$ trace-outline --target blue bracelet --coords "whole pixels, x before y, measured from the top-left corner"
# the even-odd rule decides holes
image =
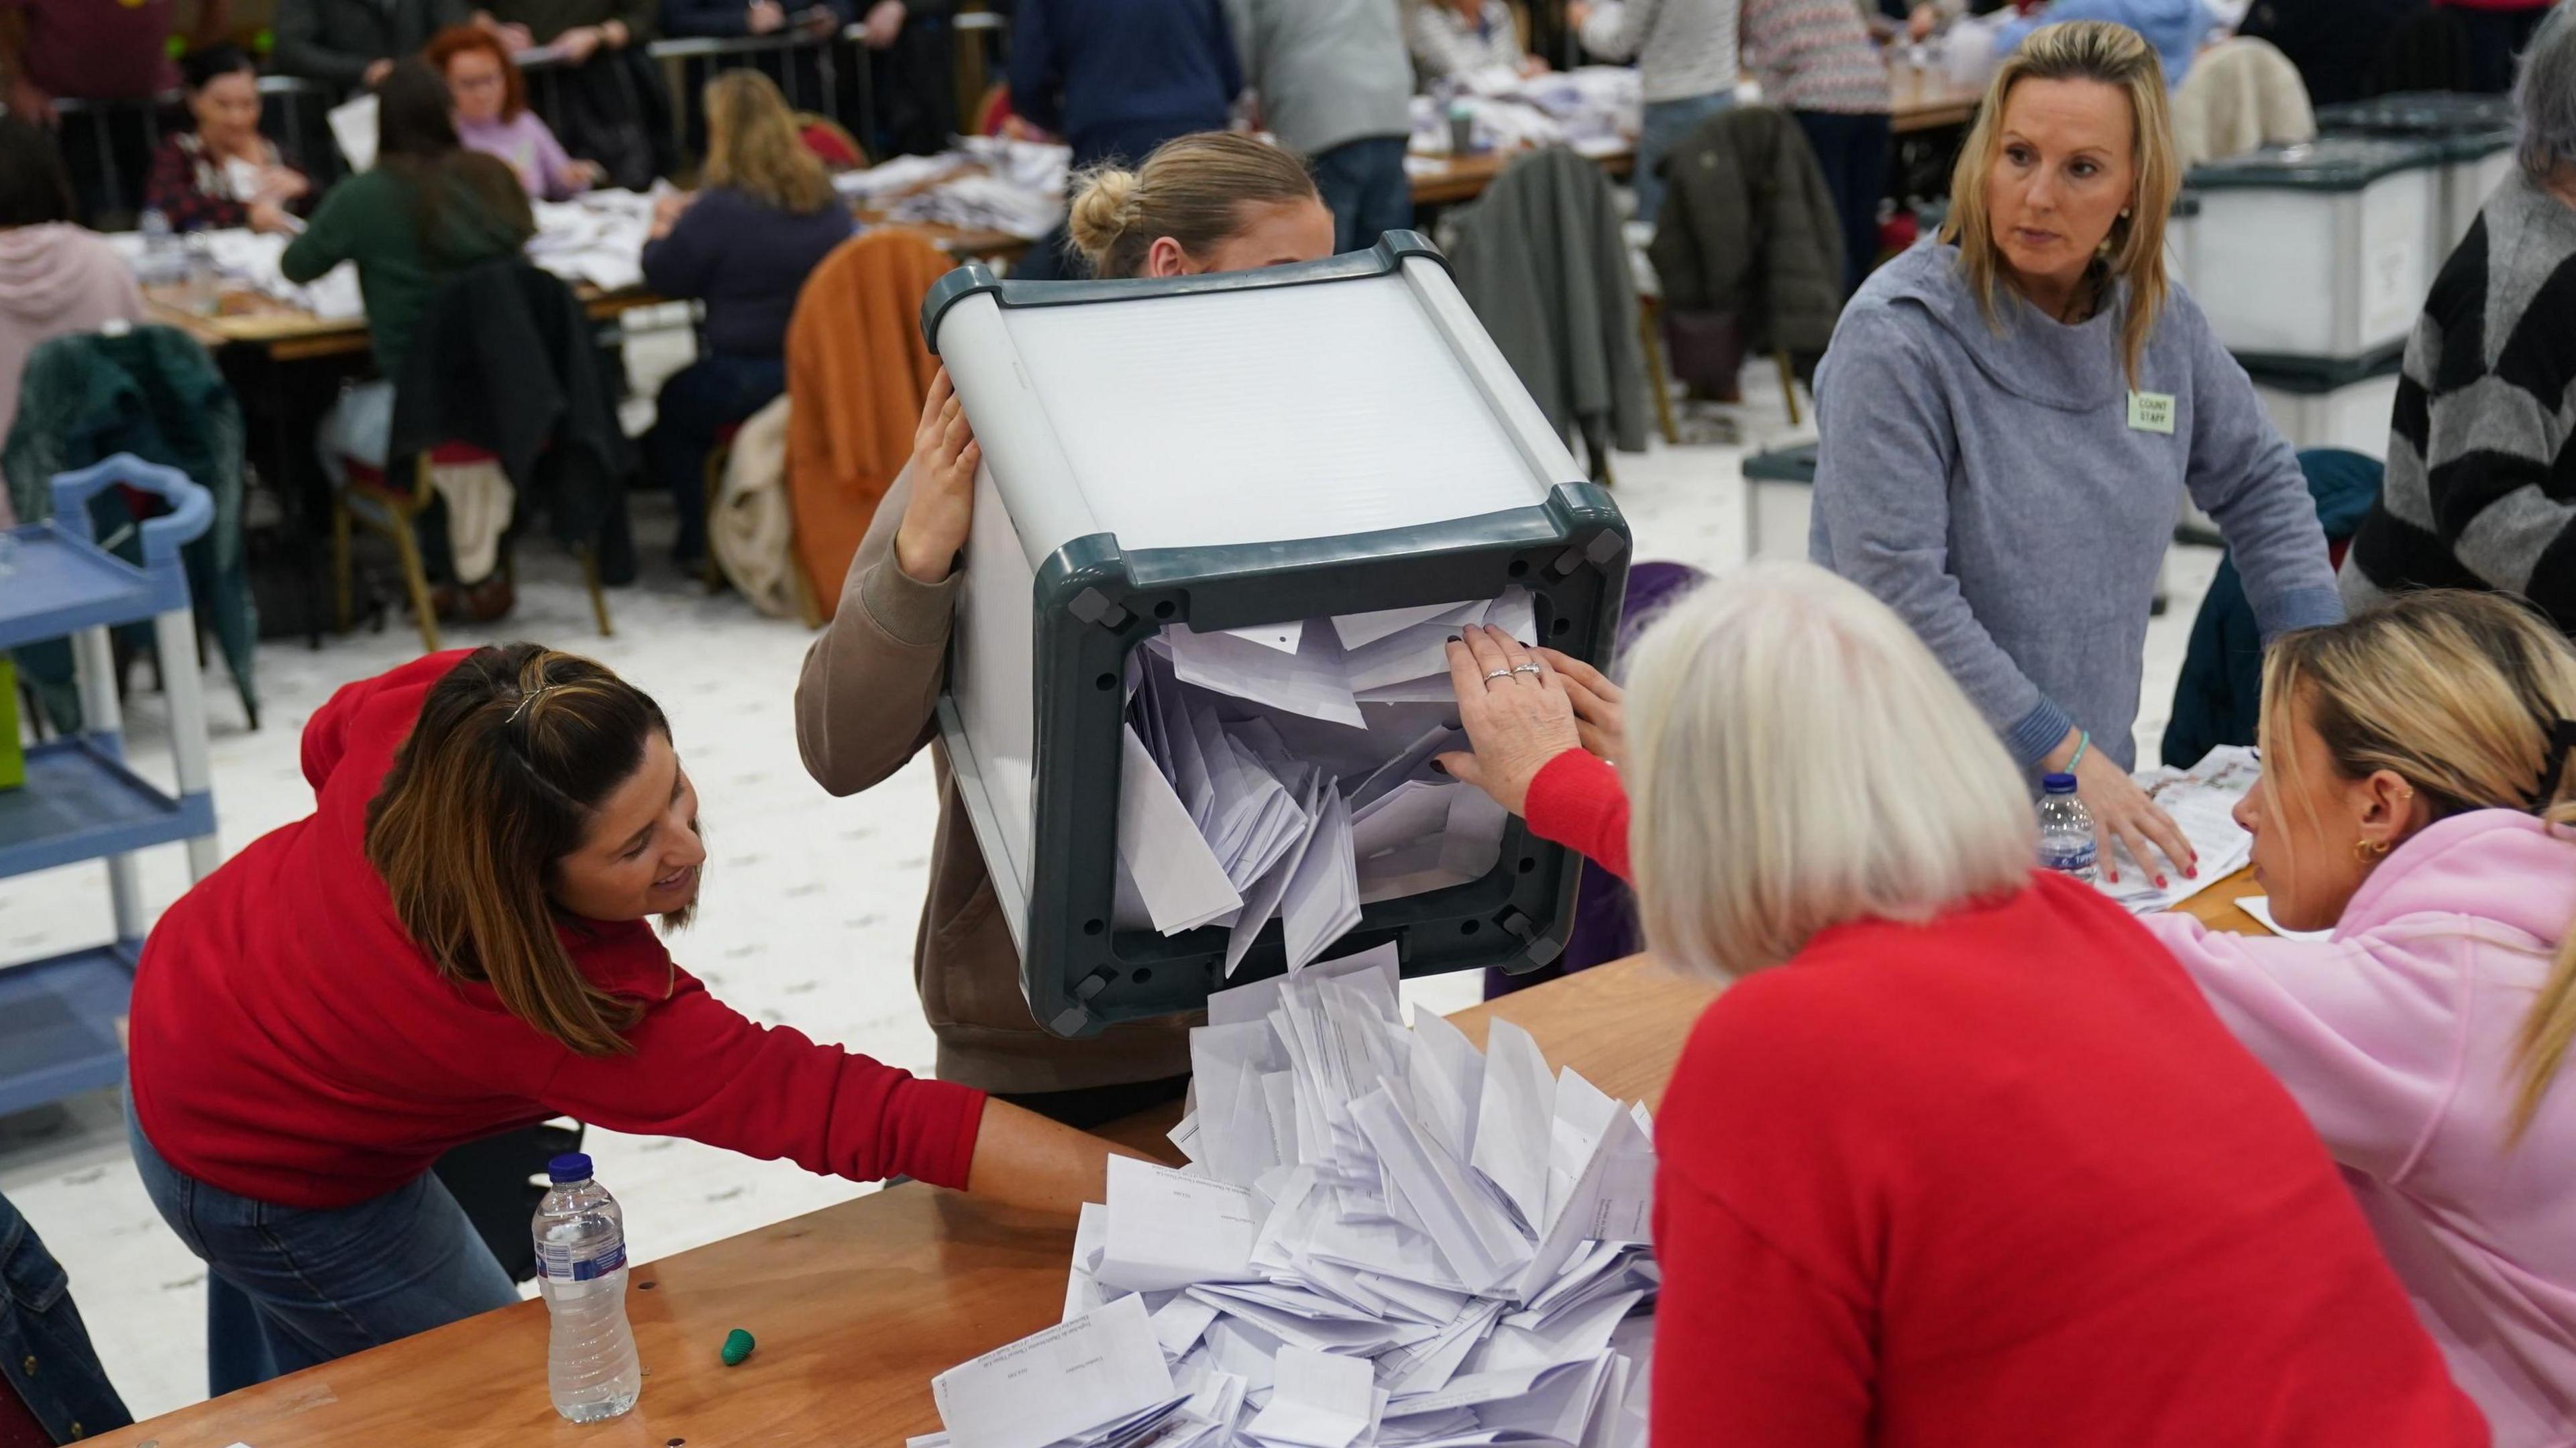
[[[2079,745],[2063,772],[2072,774],[2089,748],[2090,737],[2088,731],[2079,730]]]

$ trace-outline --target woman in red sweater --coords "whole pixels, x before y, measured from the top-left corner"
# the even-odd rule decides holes
[[[1594,676],[1579,679],[1595,744],[1626,753],[1639,807],[1630,839],[1646,938],[1661,960],[1732,985],[1701,1016],[1660,1107],[1655,1239],[1663,1271],[1651,1425],[1655,1443],[1826,1448],[1836,1444],[2477,1445],[2489,1441],[2478,1411],[2454,1387],[2325,1151],[2290,1096],[2227,1032],[2165,949],[2092,889],[2033,871],[2034,821],[2018,773],[1978,713],[1902,620],[1853,585],[1802,563],[1753,568],[1673,606],[1632,654],[1633,701]],[[1488,630],[1451,646],[1471,755],[1446,757],[1449,770],[1528,810],[1532,829],[1622,866],[1618,774],[1584,748],[1565,674]]]
[[[1103,1191],[1108,1144],[997,1101],[742,1018],[674,963],[648,921],[686,922],[704,858],[694,790],[654,701],[598,664],[528,643],[432,655],[340,690],[304,729],[303,770],[317,792],[316,813],[256,840],[171,907],[146,941],[131,1003],[130,1136],[148,1190],[170,1226],[209,1267],[210,1379],[216,1394],[519,1300],[509,1280],[429,1167],[450,1147],[563,1114],[625,1132],[674,1134],[862,1181],[898,1174],[1064,1213]]]

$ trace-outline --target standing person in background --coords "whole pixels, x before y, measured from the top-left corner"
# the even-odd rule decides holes
[[[1345,252],[1372,247],[1382,233],[1412,225],[1411,187],[1403,166],[1409,138],[1412,75],[1401,31],[1399,0],[1228,0],[1233,29],[1243,55],[1246,81],[1259,98],[1261,121],[1282,143],[1307,156],[1319,191],[1336,218],[1335,250]]]
[[[278,0],[270,65],[279,73],[320,82],[336,94],[378,83],[397,60],[416,54],[437,32],[468,22],[473,13],[466,0]]]
[[[302,173],[284,163],[277,146],[260,133],[261,102],[255,70],[248,56],[235,46],[219,45],[191,53],[181,66],[195,129],[168,135],[155,157],[146,189],[144,208],[161,212],[178,231],[246,227],[263,233],[294,230],[289,208],[309,195],[310,183]]]
[[[657,0],[494,0],[493,8],[475,19],[498,33],[508,54],[534,44],[555,58],[540,79],[542,106],[569,154],[599,163],[611,185],[634,190],[648,189],[655,177],[675,172],[680,160],[673,134],[671,99],[660,67],[644,53],[652,36]]]
[[[2474,85],[2479,92],[2502,93],[2514,83],[2516,57],[2520,56],[2559,0],[2439,0],[2443,7],[2456,12],[2468,36]]]
[[[1566,13],[1588,51],[1606,60],[1638,63],[1644,109],[1633,171],[1638,221],[1651,224],[1659,212],[1664,186],[1659,167],[1665,155],[1705,118],[1734,104],[1739,74],[1737,0],[1571,0]],[[1843,0],[1843,10],[1858,18],[1848,0]]]
[[[442,31],[429,42],[421,57],[444,77],[454,102],[457,134],[465,147],[494,157],[507,164],[533,199],[564,200],[604,181],[605,171],[598,163],[571,158],[542,118],[528,108],[523,75],[497,36],[487,29],[468,24]]]
[[[853,220],[838,201],[821,162],[800,143],[794,119],[774,83],[758,71],[742,68],[721,72],[704,89],[710,143],[698,193],[664,198],[641,256],[645,285],[660,297],[705,301],[698,358],[669,377],[657,396],[655,421],[644,442],[648,469],[672,497],[681,521],[673,558],[684,567],[695,566],[705,555],[705,462],[724,429],[739,424],[785,390],[784,336],[800,290],[814,268],[853,233]]]
[[[945,149],[958,126],[952,21],[956,0],[877,0],[865,5],[859,22],[876,117],[877,134],[862,138],[877,158],[903,154],[934,154]]]
[[[144,322],[145,302],[130,269],[105,239],[75,223],[72,189],[53,134],[25,118],[0,115],[0,442],[4,442],[14,420],[26,360],[39,344],[57,337],[98,330],[111,321]],[[0,496],[0,520],[8,514],[5,496]]]
[[[1094,1037],[1073,1041],[1048,1034],[1032,1017],[1021,985],[1019,957],[940,740],[932,709],[943,688],[980,457],[972,426],[943,371],[928,394],[911,459],[881,502],[848,570],[833,619],[807,652],[796,693],[797,737],[807,771],[832,795],[850,795],[888,779],[927,747],[932,754],[942,802],[915,956],[915,985],[938,1044],[937,1073],[1072,1125],[1097,1125],[1182,1095],[1187,1086],[1189,1015],[1115,1025]],[[1251,269],[1320,258],[1331,253],[1335,223],[1297,157],[1248,136],[1218,133],[1180,138],[1158,149],[1135,171],[1098,167],[1078,179],[1070,206],[1073,234],[1103,278],[1174,276]]]
[[[1482,70],[1507,69],[1526,76],[1546,73],[1550,68],[1543,58],[1527,53],[1510,7],[1502,0],[1401,0],[1408,7],[1405,19],[1408,40],[1416,65],[1426,80],[1458,79]]]
[[[1764,101],[1790,111],[1805,134],[1832,193],[1845,238],[1845,296],[1852,295],[1875,265],[1879,248],[1878,212],[1886,191],[1891,142],[1889,76],[1857,10],[1848,0],[1744,0],[1740,39],[1748,64],[1760,77]]]
[[[2576,624],[2576,428],[2566,403],[2576,388],[2576,183],[2576,11],[2562,6],[2527,50],[2515,98],[2519,124],[2518,167],[2496,190],[2437,278],[2405,352],[2383,490],[2353,540],[2339,579],[2347,604],[2358,612],[2405,588],[2490,588],[2527,597],[2573,638]]]
[[[77,204],[94,225],[124,213],[139,196],[152,154],[147,128],[150,101],[177,87],[180,78],[166,48],[173,33],[172,0],[0,0],[0,91],[9,114],[60,128]],[[216,44],[228,26],[228,0],[200,0],[195,44]],[[75,115],[58,114],[56,99],[98,103]]]
[[[2157,56],[2132,29],[2089,21],[2041,29],[1997,71],[1955,168],[1948,224],[1873,274],[1844,312],[1818,376],[1819,453],[1810,556],[1870,590],[1913,624],[2029,774],[2072,772],[2101,833],[2105,878],[2124,879],[2115,844],[2154,882],[2197,871],[2186,837],[2130,778],[2147,624],[2161,562],[2186,495],[2218,520],[2265,637],[2342,618],[2325,541],[2296,456],[2197,307],[2166,273],[2163,227],[2180,181]]]
[[[750,38],[778,35],[793,29],[815,39],[830,37],[848,22],[847,0],[801,3],[793,12],[779,0],[665,0],[661,0],[660,32],[669,37]]]
[[[1017,0],[1008,76],[1012,109],[1020,119],[1069,143],[1076,170],[1114,161],[1135,164],[1175,136],[1225,129],[1244,83],[1240,59],[1221,0]],[[1021,278],[1048,279],[1080,274],[1067,227],[1059,224],[1013,271]]]

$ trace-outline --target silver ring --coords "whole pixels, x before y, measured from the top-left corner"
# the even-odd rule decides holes
[[[1495,680],[1507,678],[1512,675],[1513,670],[1507,668],[1487,672],[1484,676],[1485,681],[1489,684]]]
[[[1514,674],[1525,673],[1535,675],[1543,672],[1542,667],[1535,663],[1525,663],[1512,667],[1510,672]]]

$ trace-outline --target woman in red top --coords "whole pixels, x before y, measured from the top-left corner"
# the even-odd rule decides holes
[[[1655,1237],[1663,1272],[1651,1429],[1656,1444],[1791,1445],[2480,1445],[2489,1439],[2475,1407],[2455,1389],[2323,1147],[2286,1091],[2228,1034],[2166,950],[2092,889],[2032,870],[2035,824],[2017,771],[1976,710],[1900,618],[1853,585],[1803,563],[1753,568],[1673,606],[1633,652],[1633,701],[1581,678],[1594,743],[1626,753],[1638,807],[1629,845],[1649,948],[1672,966],[1733,984],[1701,1016],[1660,1107]],[[1446,758],[1451,771],[1529,809],[1532,828],[1624,863],[1605,831],[1621,786],[1608,764],[1585,752],[1566,676],[1488,630],[1451,646],[1471,755]],[[1625,703],[1633,717],[1623,737],[1600,707]]]
[[[172,906],[147,939],[131,1006],[131,1136],[146,1185],[163,1217],[210,1269],[210,1373],[215,1394],[518,1300],[510,1282],[429,1167],[450,1147],[563,1114],[625,1132],[674,1134],[863,1181],[898,1174],[1065,1213],[1103,1191],[1108,1145],[963,1087],[930,1080],[740,1017],[672,961],[648,920],[683,924],[697,896],[703,859],[695,794],[657,705],[597,663],[527,644],[437,654],[341,689],[304,729],[303,770],[317,792],[316,813],[256,840]]]

